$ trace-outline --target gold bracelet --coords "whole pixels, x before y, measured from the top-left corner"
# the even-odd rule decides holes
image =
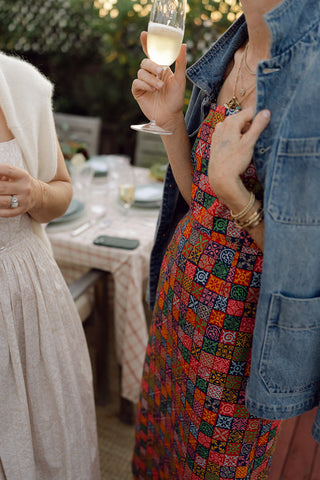
[[[255,222],[252,222],[251,226],[250,224],[249,227],[252,228],[257,227],[264,219],[264,211],[263,207],[261,207],[257,218]]]
[[[258,210],[257,210],[250,215],[248,219],[244,222],[240,222],[239,220],[234,220],[235,223],[239,228],[244,229],[249,228],[247,227],[253,228],[257,226],[263,221],[264,217],[264,210],[262,206],[263,205],[261,205]]]
[[[231,209],[230,212],[230,213],[234,221],[240,220],[241,219],[246,216],[246,215],[251,209],[254,204],[256,198],[253,192],[251,190],[249,200],[247,204],[243,210],[237,214],[234,214]]]

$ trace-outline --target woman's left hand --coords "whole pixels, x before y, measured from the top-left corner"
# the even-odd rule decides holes
[[[211,151],[208,172],[209,181],[215,194],[218,196],[219,200],[235,211],[237,211],[237,200],[239,203],[239,208],[244,202],[244,198],[248,199],[248,194],[241,180],[240,175],[244,173],[251,161],[255,144],[262,131],[266,128],[270,120],[270,112],[267,110],[261,110],[253,119],[254,111],[251,107],[229,117],[217,125],[212,136],[211,147]]]
[[[0,164],[0,217],[12,217],[20,215],[35,207],[41,198],[42,195],[40,182],[34,178],[24,169],[6,164]],[[18,207],[12,208],[12,199],[13,195],[18,200]]]

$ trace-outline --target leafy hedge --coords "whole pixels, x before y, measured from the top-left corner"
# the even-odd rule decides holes
[[[146,28],[151,4],[149,0],[41,0],[0,0],[0,50],[7,52],[14,52],[32,62],[55,83],[55,109],[62,112],[103,117],[105,134],[109,139],[105,153],[121,152],[133,155],[135,133],[130,130],[129,125],[142,120],[140,112],[131,94],[131,85],[143,55],[139,42],[140,31]],[[185,40],[188,45],[188,59],[190,63],[200,56],[212,42],[230,23],[241,10],[237,0],[187,0],[190,10],[187,17]]]

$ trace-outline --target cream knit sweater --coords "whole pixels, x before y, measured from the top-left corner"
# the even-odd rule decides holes
[[[46,182],[50,181],[55,175],[57,167],[57,149],[56,136],[52,108],[52,98],[53,86],[35,67],[17,57],[10,56],[0,53],[0,104],[5,116],[7,124],[17,141],[21,149],[26,168],[32,176]],[[49,242],[41,225],[34,221],[33,224],[34,230],[49,246]]]

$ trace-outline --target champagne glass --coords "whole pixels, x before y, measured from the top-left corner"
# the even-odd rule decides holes
[[[123,164],[121,172],[118,181],[118,186],[119,200],[126,213],[127,213],[130,208],[134,202],[135,198],[135,183],[133,167],[129,164]]]
[[[184,34],[186,10],[186,0],[154,0],[148,25],[147,48],[149,58],[156,63],[166,68],[174,63],[179,54]],[[173,133],[163,129],[156,124],[156,118],[158,99],[158,93],[156,90],[155,95],[152,119],[150,123],[139,125],[130,125],[134,130],[163,135],[169,135]]]

